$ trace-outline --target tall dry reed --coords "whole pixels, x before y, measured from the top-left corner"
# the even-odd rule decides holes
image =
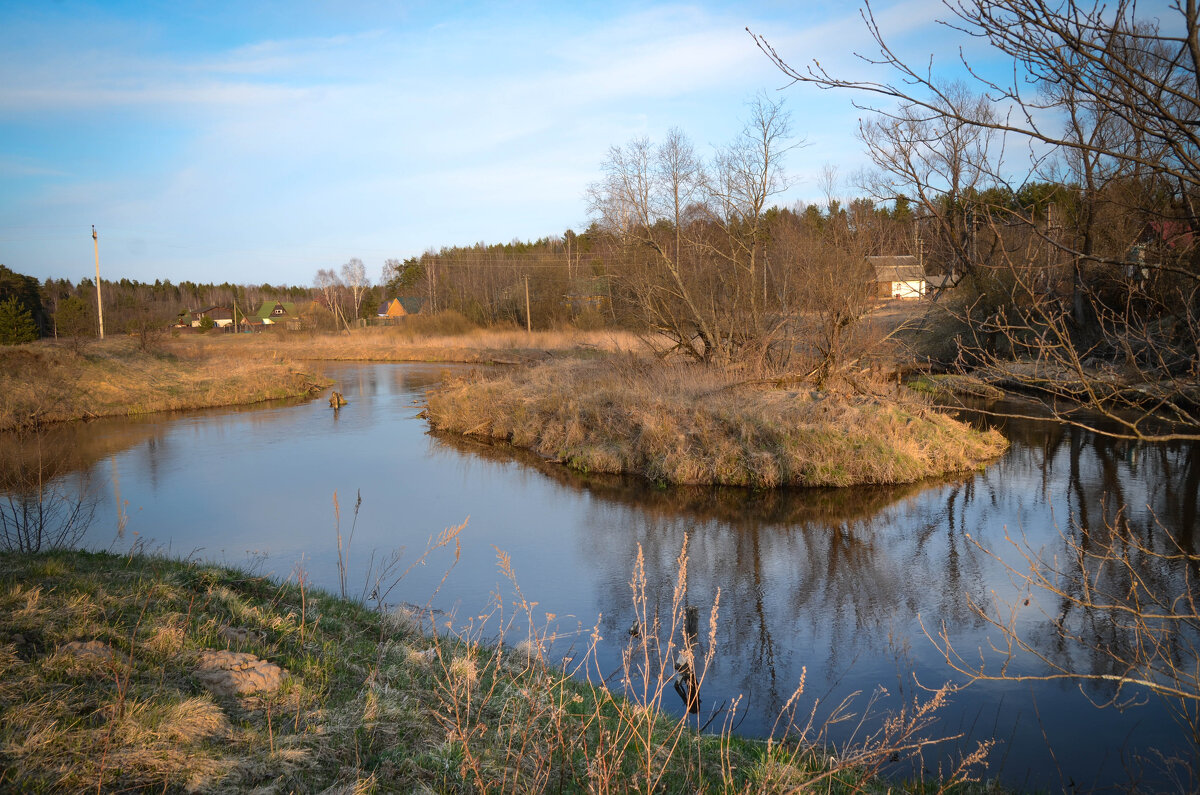
[[[923,753],[934,744],[961,738],[932,735],[937,713],[952,692],[947,686],[883,714],[884,692],[881,688],[863,702],[859,693],[847,697],[819,722],[820,701],[808,698],[802,677],[765,742],[742,741],[735,734],[741,698],[713,706],[703,697],[705,682],[718,651],[719,591],[708,610],[708,632],[700,633],[698,617],[688,603],[687,542],[680,551],[669,605],[655,605],[640,546],[629,585],[634,619],[617,671],[603,670],[599,621],[592,629],[563,630],[551,612],[538,617],[537,604],[522,592],[508,555],[497,550],[498,563],[512,594],[496,595],[490,609],[429,637],[429,660],[437,672],[435,716],[445,730],[450,754],[467,788],[500,792],[524,792],[566,788],[600,792],[774,792],[793,791],[852,792],[879,788],[882,770],[906,762],[921,766]],[[915,785],[923,791],[941,791],[975,780],[991,746],[984,742],[938,769],[940,775]]]

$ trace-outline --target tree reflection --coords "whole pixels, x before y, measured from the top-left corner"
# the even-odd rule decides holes
[[[763,733],[807,665],[814,698],[871,687],[895,675],[895,659],[908,656],[923,678],[935,684],[954,674],[919,628],[947,626],[961,649],[976,651],[997,640],[997,617],[1007,606],[1020,605],[1024,623],[1030,618],[1028,585],[1009,577],[1025,559],[1003,539],[1020,536],[1045,560],[1060,561],[1063,593],[1055,600],[1030,603],[1045,610],[1040,622],[1020,624],[1029,647],[1010,671],[1060,669],[1113,677],[1130,675],[1119,661],[1148,645],[1146,634],[1120,619],[1133,603],[1158,595],[1190,594],[1197,574],[1196,535],[1200,453],[1192,443],[1138,445],[1056,423],[993,419],[1013,442],[1009,453],[985,471],[956,479],[898,487],[756,492],[736,489],[688,488],[661,489],[630,479],[582,474],[509,447],[434,435],[432,444],[467,455],[523,463],[564,488],[589,494],[581,557],[601,572],[601,583],[622,583],[639,544],[644,548],[648,597],[661,607],[675,576],[674,560],[686,537],[691,556],[687,601],[705,613],[718,586],[722,594],[716,658],[706,684],[711,699],[746,693],[756,714],[742,731]],[[597,595],[606,638],[623,638],[629,624],[628,593],[616,588]],[[1157,626],[1155,656],[1185,666],[1196,638]],[[1120,688],[1099,677],[1088,688],[1096,702],[1112,701]],[[1086,602],[1100,581],[1118,600]],[[1043,706],[1066,696],[1040,693]],[[1193,731],[1195,720],[1181,717]]]

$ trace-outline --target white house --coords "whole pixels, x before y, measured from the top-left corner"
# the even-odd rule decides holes
[[[873,266],[879,298],[920,298],[926,294],[928,287],[922,267],[917,257],[909,255],[879,256],[867,257],[868,262]]]

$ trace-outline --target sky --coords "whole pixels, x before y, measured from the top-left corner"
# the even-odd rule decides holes
[[[792,185],[777,203],[820,199],[818,174],[827,163],[837,167],[845,196],[854,194],[851,177],[867,162],[855,134],[860,114],[846,94],[787,84],[745,30],[763,34],[793,66],[816,60],[837,74],[866,74],[852,52],[870,52],[870,41],[856,5],[839,2],[564,3],[558,4],[284,0],[280,2],[3,2],[0,6],[0,262],[21,274],[77,280],[94,274],[91,226],[97,227],[103,278],[208,282],[311,284],[316,271],[360,257],[376,280],[387,257],[400,259],[444,246],[529,240],[588,227],[586,187],[597,179],[607,149],[643,135],[658,141],[672,126],[681,128],[704,155],[735,137],[745,121],[745,103],[759,92],[785,100],[799,142],[785,163]],[[872,6],[891,44],[918,62],[953,63],[963,42],[933,20],[946,12],[937,0],[896,0]]]

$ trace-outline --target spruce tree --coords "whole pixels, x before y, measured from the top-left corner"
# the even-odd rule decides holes
[[[16,297],[12,296],[5,300],[0,302],[0,344],[9,345],[19,344],[38,340],[38,330],[31,313]]]

